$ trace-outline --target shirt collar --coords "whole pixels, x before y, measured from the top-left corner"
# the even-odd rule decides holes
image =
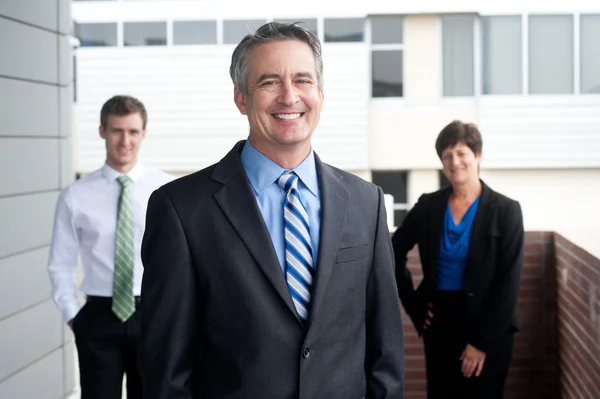
[[[283,174],[286,170],[261,153],[251,144],[247,139],[241,154],[241,161],[252,187],[257,194],[262,193],[267,187],[276,182],[277,178]],[[313,195],[317,196],[318,192],[318,183],[314,153],[311,147],[310,153],[300,165],[293,169],[299,178]]]
[[[128,173],[124,174],[117,171],[111,167],[106,163],[102,166],[102,176],[106,179],[108,183],[114,182],[119,176],[126,175],[134,182],[138,182],[141,178],[145,168],[143,164],[139,160],[132,169]]]

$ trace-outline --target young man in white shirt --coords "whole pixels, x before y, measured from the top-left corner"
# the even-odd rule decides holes
[[[123,375],[127,376],[127,399],[142,399],[142,385],[137,363],[138,342],[140,329],[139,297],[143,270],[140,257],[141,242],[144,233],[146,209],[149,197],[153,191],[174,178],[170,175],[143,165],[138,160],[139,148],[146,135],[147,114],[144,105],[138,99],[128,96],[114,96],[104,104],[101,111],[99,132],[106,145],[106,161],[103,167],[75,182],[63,190],[57,203],[48,269],[53,288],[53,297],[65,320],[73,331],[78,352],[82,399],[104,399],[121,398]],[[86,296],[86,303],[81,309],[77,297],[75,271],[79,255],[83,266],[84,278],[80,288]]]

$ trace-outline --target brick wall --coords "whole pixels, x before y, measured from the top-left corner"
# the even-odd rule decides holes
[[[556,268],[558,316],[558,330],[559,345],[558,349],[560,376],[560,385],[561,399],[593,399],[600,398],[600,261],[596,258],[559,235],[555,233]]]
[[[528,232],[526,235],[524,267],[518,307],[522,330],[516,335],[514,355],[507,384],[506,399],[553,399],[558,397],[558,369],[556,325],[556,281],[553,233]],[[406,399],[426,398],[426,374],[422,341],[418,336],[407,315],[403,313],[405,329]],[[416,247],[409,255],[409,263],[416,285],[420,282],[422,275],[418,253]],[[596,325],[600,326],[600,316],[596,321]],[[597,297],[600,299],[600,289]]]

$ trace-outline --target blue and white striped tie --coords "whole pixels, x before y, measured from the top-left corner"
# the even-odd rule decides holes
[[[308,308],[311,298],[311,290],[313,278],[313,260],[308,215],[300,200],[299,192],[297,188],[298,176],[293,171],[287,171],[278,178],[278,185],[287,192],[284,207],[285,249],[286,279],[294,304],[301,321],[305,323],[308,318]]]

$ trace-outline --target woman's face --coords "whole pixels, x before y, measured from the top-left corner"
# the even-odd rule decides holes
[[[452,185],[460,185],[478,179],[478,169],[481,158],[481,153],[475,154],[464,142],[458,142],[455,146],[446,148],[442,153],[442,161],[444,173]]]

